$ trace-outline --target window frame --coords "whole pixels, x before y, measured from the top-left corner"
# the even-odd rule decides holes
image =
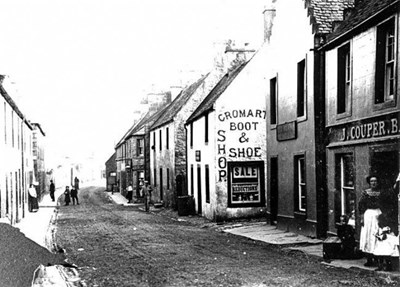
[[[396,60],[397,46],[396,40],[397,34],[396,30],[397,24],[395,17],[392,17],[377,25],[376,30],[376,46],[375,69],[375,81],[374,108],[377,110],[395,106],[396,102],[396,92],[397,64]],[[388,95],[388,67],[391,67],[393,76],[389,83],[392,83],[393,94]],[[392,45],[388,46],[388,33],[392,31]],[[388,61],[387,57],[388,55],[388,47],[391,47],[391,53],[393,58]]]
[[[337,84],[336,107],[336,114],[337,118],[342,118],[346,117],[351,116],[351,105],[353,82],[353,76],[352,47],[350,42],[348,42],[338,47],[337,52]]]
[[[297,117],[298,121],[306,120],[307,118],[307,96],[308,92],[307,77],[307,55],[306,57],[301,60],[301,61],[297,63]],[[301,102],[302,104],[299,103]]]
[[[277,118],[278,118],[277,113],[277,103],[278,87],[278,83],[277,76],[276,76],[270,79],[270,123],[272,126],[276,126],[278,121]]]
[[[294,209],[296,213],[306,214],[307,210],[307,182],[306,161],[306,157],[305,153],[301,154],[295,155],[294,160],[294,193],[295,201],[294,199],[295,204]],[[303,162],[303,166],[301,166],[301,162]]]

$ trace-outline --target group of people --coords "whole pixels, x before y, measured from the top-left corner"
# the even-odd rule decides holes
[[[145,180],[141,179],[139,182],[139,192],[138,196],[144,199],[145,206],[145,210],[148,211],[149,211],[149,209],[151,198],[152,189],[147,180]],[[130,182],[127,188],[127,192],[126,197],[128,201],[128,203],[132,203],[133,197],[133,191],[132,182]]]
[[[79,205],[78,193],[79,187],[79,180],[76,176],[74,180],[74,185],[71,186],[71,190],[67,185],[64,193],[64,201],[66,206],[68,206],[70,203],[72,198],[72,202],[74,206],[75,204]]]
[[[379,177],[372,175],[367,177],[369,188],[362,192],[358,205],[358,209],[360,216],[361,223],[360,244],[360,249],[368,259],[364,266],[377,266],[377,271],[383,270],[388,271],[392,271],[392,258],[399,258],[399,242],[397,217],[398,191],[400,179],[400,173],[393,187],[388,189],[382,189],[379,184]]]

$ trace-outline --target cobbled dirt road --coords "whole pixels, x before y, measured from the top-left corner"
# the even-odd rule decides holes
[[[173,212],[160,209],[156,212],[145,213],[139,206],[124,206],[113,203],[101,187],[87,187],[79,191],[80,205],[73,206],[61,206],[56,224],[56,243],[65,250],[69,262],[78,266],[80,275],[88,286],[301,286],[395,286],[396,282],[383,278],[379,278],[367,273],[330,268],[320,264],[317,259],[308,257],[301,253],[284,251],[274,246],[221,232],[212,224],[204,224],[205,220],[199,217],[185,220],[177,220],[172,216]]]

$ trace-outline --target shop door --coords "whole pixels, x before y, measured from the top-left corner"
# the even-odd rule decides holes
[[[270,213],[271,218],[270,220],[271,225],[275,225],[277,224],[278,204],[278,159],[277,157],[273,157],[272,159],[271,157],[271,169],[270,176],[271,174],[270,183],[270,209],[271,215]]]
[[[398,174],[399,174],[399,150],[380,150],[372,152],[371,165],[371,174],[374,174],[378,176],[381,188],[386,189],[392,189]],[[393,208],[389,208],[394,212],[389,215],[397,219],[399,224],[398,214],[399,216],[398,205],[398,201],[393,203]],[[397,230],[394,231],[397,232]]]

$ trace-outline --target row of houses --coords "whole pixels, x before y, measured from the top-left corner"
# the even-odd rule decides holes
[[[39,199],[41,198],[48,185],[44,157],[44,140],[45,134],[40,124],[30,122],[24,115],[10,95],[13,91],[12,84],[8,76],[0,76],[0,95],[1,93],[0,125],[0,221],[8,223],[13,225],[19,222],[25,217],[28,210],[28,189],[31,184],[35,184]]]
[[[399,103],[399,0],[298,0],[294,1],[270,0],[264,12],[264,44],[256,51],[228,44],[212,71],[185,87],[171,102],[167,101],[150,111],[128,131],[115,147],[115,154],[107,161],[106,170],[110,185],[118,185],[118,191],[124,193],[127,184],[132,182],[137,191],[140,187],[140,179],[148,180],[153,188],[153,200],[176,209],[179,196],[193,195],[196,213],[216,221],[249,217],[264,216],[278,228],[320,238],[335,233],[341,215],[349,215],[350,223],[359,230],[357,202],[363,189],[367,188],[366,176],[373,173],[378,175],[384,188],[393,185],[399,171],[400,134],[399,125],[400,108]]]

